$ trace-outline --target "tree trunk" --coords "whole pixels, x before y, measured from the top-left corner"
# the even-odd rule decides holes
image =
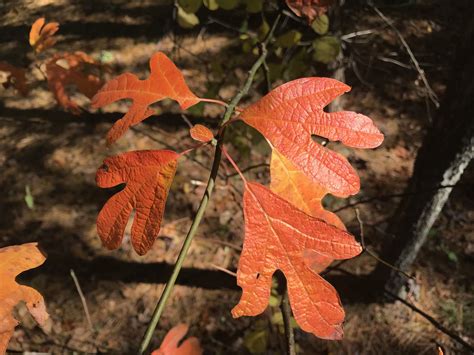
[[[468,165],[474,154],[474,20],[473,17],[464,28],[464,37],[457,51],[455,63],[445,97],[440,109],[435,118],[434,126],[428,132],[419,151],[415,162],[414,171],[408,187],[406,197],[402,200],[388,229],[389,234],[394,238],[387,241],[382,249],[381,258],[387,261],[400,270],[408,271],[411,267],[421,248],[425,242],[428,234],[452,191],[452,187],[459,181],[463,172]],[[398,295],[407,280],[402,274],[379,263],[373,274],[375,278],[384,289]]]

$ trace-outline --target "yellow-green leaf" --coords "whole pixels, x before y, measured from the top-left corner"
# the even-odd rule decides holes
[[[199,18],[194,14],[185,12],[182,8],[178,6],[178,12],[177,21],[180,27],[188,29],[192,28],[197,25],[199,24]]]
[[[185,12],[189,14],[193,14],[197,12],[202,5],[202,0],[178,0],[178,4]]]
[[[275,45],[282,47],[287,48],[291,47],[296,44],[301,40],[302,36],[302,35],[299,31],[293,30],[291,30],[281,35],[276,39]]]
[[[264,19],[261,24],[257,32],[259,41],[263,41],[268,33],[270,29],[270,27],[267,21]]]
[[[340,41],[336,37],[330,36],[324,36],[313,41],[312,45],[314,50],[313,57],[314,60],[322,63],[327,64],[335,60],[340,52]]]
[[[238,0],[216,0],[219,7],[225,10],[230,10],[234,9],[239,5],[240,1]]]
[[[311,24],[312,29],[317,33],[321,35],[323,35],[327,33],[329,28],[329,17],[325,14],[321,14],[323,15],[318,16]]]
[[[219,7],[217,0],[203,0],[204,6],[210,10],[213,11],[217,10]]]
[[[267,348],[268,344],[268,333],[266,329],[258,329],[247,334],[244,338],[244,344],[245,346],[251,354],[262,354],[266,353]]]
[[[246,8],[247,12],[250,13],[258,13],[262,11],[263,5],[263,0],[245,0]]]

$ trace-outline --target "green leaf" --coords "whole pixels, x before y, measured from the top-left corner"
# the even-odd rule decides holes
[[[178,3],[181,8],[187,13],[189,14],[193,14],[197,12],[202,5],[202,0],[178,0]]]
[[[322,63],[327,64],[335,60],[340,52],[340,41],[336,37],[330,36],[324,36],[313,41],[312,46],[314,50],[313,57],[314,60]]]
[[[244,345],[248,350],[252,354],[262,354],[266,353],[267,348],[268,344],[268,333],[266,329],[259,329],[251,332],[245,335],[244,340]]]
[[[234,9],[239,5],[240,1],[238,0],[216,0],[219,7],[225,10],[230,10]]]
[[[213,11],[217,10],[219,7],[217,0],[203,0],[204,6],[210,10]]]
[[[273,314],[271,319],[271,323],[280,326],[284,326],[283,317],[282,313],[280,312]],[[292,328],[299,328],[299,327],[296,321],[292,316],[290,322]]]
[[[325,14],[319,16],[312,22],[311,26],[313,30],[317,33],[321,35],[323,35],[327,33],[329,28],[329,17]]]
[[[248,13],[258,13],[262,11],[263,5],[263,0],[244,0],[244,1],[246,5],[246,9]]]
[[[301,40],[302,36],[302,34],[298,31],[294,30],[290,30],[284,34],[279,36],[276,40],[275,44],[280,47],[287,48],[291,47],[296,44]]]
[[[284,76],[287,81],[291,80],[305,76],[307,76],[308,72],[308,65],[310,61],[306,49],[303,48],[298,51],[291,59],[288,63],[285,70]]]
[[[178,6],[178,12],[177,21],[180,27],[188,29],[192,28],[197,25],[199,24],[199,18],[194,14],[185,12],[182,8]]]
[[[259,41],[263,41],[268,33],[270,29],[270,27],[267,21],[264,19],[259,27],[257,31],[257,36]]]
[[[34,198],[31,192],[29,185],[26,185],[25,188],[25,194],[24,199],[26,204],[29,209],[33,210],[34,208]]]

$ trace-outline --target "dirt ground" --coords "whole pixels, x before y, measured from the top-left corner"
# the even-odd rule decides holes
[[[90,109],[86,97],[75,96],[88,112],[78,116],[60,110],[44,82],[37,83],[27,97],[21,97],[12,89],[0,90],[0,188],[0,247],[37,240],[49,257],[44,267],[23,274],[20,278],[43,293],[52,320],[45,331],[39,329],[21,305],[16,312],[22,325],[17,327],[9,348],[12,352],[29,351],[60,353],[133,353],[139,343],[179,251],[205,187],[213,149],[202,149],[182,158],[169,197],[160,236],[150,252],[141,258],[130,248],[128,228],[122,248],[111,252],[103,248],[96,232],[95,219],[100,208],[112,193],[95,187],[95,173],[105,157],[128,150],[171,148],[181,151],[193,146],[186,123],[175,104],[167,102],[156,107],[163,114],[137,126],[110,148],[105,146],[105,135],[114,120],[127,110],[127,102],[109,105],[101,112]],[[160,1],[17,0],[1,4],[0,60],[27,66],[32,57],[27,38],[29,28],[35,19],[42,16],[61,23],[56,51],[82,50],[97,59],[107,56],[112,72],[109,77],[128,71],[147,76],[149,56],[158,49],[167,52],[182,70],[188,83],[199,96],[211,91],[208,81],[219,82],[217,93],[224,101],[234,96],[254,58],[242,53],[240,39],[233,31],[216,24],[204,25],[200,31],[178,30],[172,19],[172,7],[160,5]],[[424,87],[396,35],[370,8],[354,7],[344,28],[344,34],[370,29],[370,35],[357,37],[345,43],[348,62],[347,81],[354,89],[344,99],[345,109],[361,112],[373,118],[386,137],[384,144],[376,150],[352,150],[331,142],[329,146],[346,155],[361,175],[361,193],[347,200],[330,197],[324,201],[329,209],[336,210],[351,232],[359,236],[359,226],[350,203],[369,200],[358,205],[363,221],[368,248],[377,251],[384,237],[384,229],[399,200],[392,195],[402,193],[411,174],[414,158],[436,109],[426,101]],[[184,265],[184,269],[158,327],[152,344],[157,347],[168,329],[181,322],[190,324],[190,334],[199,337],[206,354],[249,354],[248,343],[262,329],[270,329],[267,354],[281,353],[279,327],[270,321],[279,307],[271,307],[260,317],[232,319],[230,311],[241,295],[233,277],[218,269],[236,270],[242,242],[241,182],[225,162],[216,191]],[[470,342],[474,341],[473,287],[474,219],[473,171],[471,165],[437,222],[415,266],[416,284],[407,299]],[[348,296],[358,293],[357,281],[339,289],[346,313],[345,339],[339,342],[323,341],[296,329],[300,354],[435,354],[441,345],[446,354],[462,353],[464,349],[420,316],[398,302],[390,304],[368,303]],[[422,66],[435,92],[442,97],[457,41],[462,10],[448,1],[421,1],[415,6],[382,8],[400,30]],[[268,183],[268,150],[254,133],[237,124],[230,137],[231,152],[242,168],[261,165],[247,173],[251,178]],[[344,268],[358,275],[368,274],[377,261],[365,254],[344,264]],[[187,119],[214,127],[223,110],[207,105],[202,113],[186,115]],[[84,292],[93,325],[90,329],[70,271],[74,271]],[[35,202],[31,209],[25,202],[25,192],[28,187]],[[260,97],[255,88],[242,105]],[[218,65],[224,68],[225,75],[212,71]],[[29,81],[41,75],[32,68]],[[214,15],[226,22],[224,11]],[[318,74],[313,68],[305,76]]]

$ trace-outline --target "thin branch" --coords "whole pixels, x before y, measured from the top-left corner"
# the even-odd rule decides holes
[[[267,163],[261,163],[253,165],[252,165],[240,170],[243,173],[245,173],[252,170],[263,167],[269,167],[269,164]],[[231,173],[226,176],[228,178],[233,177],[238,175],[238,173],[236,171],[235,173]]]
[[[401,302],[401,303],[409,308],[413,311],[419,314],[433,325],[437,329],[468,349],[469,349],[471,353],[474,352],[474,347],[463,339],[457,334],[444,326],[432,316],[422,310],[411,303],[400,297],[390,292],[391,291],[384,290],[385,294],[390,297]],[[336,270],[341,272],[347,275],[358,278],[362,278],[362,276],[350,272],[346,270],[337,268]]]
[[[296,348],[295,343],[294,334],[291,323],[291,317],[292,311],[289,303],[287,286],[285,284],[285,288],[281,291],[282,295],[280,306],[281,311],[283,320],[285,335],[287,339],[286,346],[287,344],[287,355],[296,355]]]
[[[403,46],[407,52],[410,58],[425,86],[428,96],[437,108],[440,106],[438,97],[431,87],[427,79],[424,71],[421,67],[418,61],[412,51],[410,47],[400,32],[386,16],[373,4],[369,4],[372,8],[385,23],[395,32]]]
[[[398,198],[408,196],[416,195],[427,192],[439,190],[439,189],[459,187],[466,184],[457,184],[455,185],[445,185],[434,187],[430,189],[416,190],[418,191],[391,194],[376,196],[361,200],[351,203],[345,205],[332,211],[332,212],[336,213],[345,209],[349,208],[354,207],[360,204],[364,204],[372,202],[376,200],[381,200],[391,198]]]
[[[218,142],[215,153],[210,175],[206,189],[187,235],[185,239],[172,273],[155,308],[152,318],[148,326],[140,345],[139,354],[144,354],[148,348],[155,329],[163,312],[177,279],[191,244],[203,217],[214,188],[219,169],[222,156],[222,150],[225,134],[225,125],[231,118],[235,108],[243,97],[249,90],[253,82],[256,73],[266,58],[267,52],[263,51],[250,70],[246,81],[240,91],[234,97],[227,107],[223,117],[219,125]],[[269,42],[277,26],[281,16],[278,15],[265,39],[264,45]]]
[[[361,219],[359,210],[355,207],[355,214],[359,224],[361,242],[363,250],[373,258],[379,262],[392,269],[408,278],[410,278],[414,280],[416,280],[414,276],[410,275],[404,271],[387,262],[379,257],[374,253],[370,250],[367,247],[365,243],[363,224],[362,220]]]
[[[87,303],[78,280],[73,269],[70,269],[70,274],[73,280],[79,295],[86,317],[89,327],[92,331],[94,328],[91,319]]]
[[[287,348],[287,355],[296,355],[296,347],[295,343],[294,334],[291,324],[291,317],[292,313],[291,308],[289,303],[289,299],[287,286],[285,281],[284,288],[280,291],[281,297],[281,301],[280,308],[282,315]],[[272,88],[272,84],[271,82],[269,68],[265,60],[264,59],[262,68],[264,72],[264,75],[266,83],[266,93],[270,92]],[[260,44],[260,52],[262,53],[266,51],[265,44]]]
[[[215,264],[210,264],[210,266],[211,266],[217,270],[221,271],[234,277],[237,277],[237,275],[236,273],[225,268],[217,265]]]

